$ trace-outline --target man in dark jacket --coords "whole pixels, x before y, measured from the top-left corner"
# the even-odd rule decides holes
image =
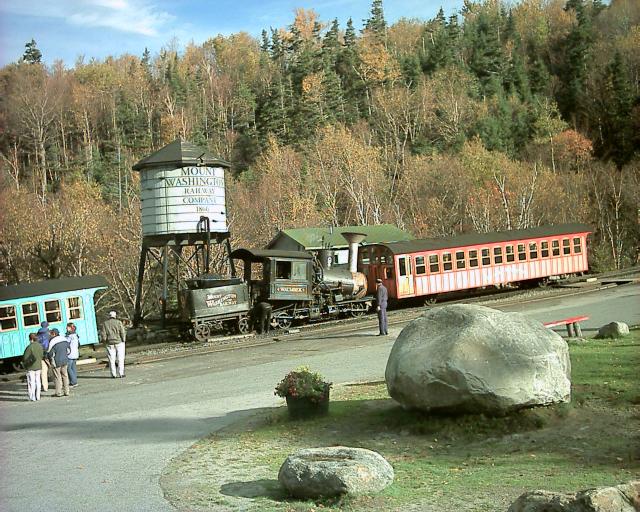
[[[55,394],[56,397],[65,396],[69,396],[69,381],[67,368],[68,364],[68,356],[70,349],[68,341],[65,337],[60,335],[56,328],[51,330],[52,337],[49,343],[49,349],[47,353],[53,371],[56,389]]]
[[[49,348],[49,341],[51,337],[49,329],[49,325],[47,321],[41,322],[41,328],[37,332],[37,339],[41,345],[45,354]],[[48,391],[49,371],[49,365],[46,357],[43,357],[41,361],[41,370],[40,374],[41,386],[42,391]]]
[[[388,292],[381,279],[378,278],[376,281],[376,289],[377,311],[379,322],[379,335],[388,335],[387,316]]]
[[[125,378],[125,352],[126,330],[122,322],[117,319],[117,314],[114,310],[109,313],[109,319],[104,322],[100,330],[100,338],[102,342],[106,344],[112,379],[118,377]],[[116,374],[116,361],[117,360],[118,371]]]
[[[41,383],[40,378],[42,361],[44,356],[44,352],[36,334],[32,333],[28,335],[30,343],[26,348],[23,355],[22,364],[26,371],[27,382],[29,401],[40,401],[41,391]]]
[[[256,304],[253,309],[252,314],[253,319],[254,327],[257,330],[258,334],[268,333],[270,325],[272,312],[272,306],[267,302],[261,301]]]

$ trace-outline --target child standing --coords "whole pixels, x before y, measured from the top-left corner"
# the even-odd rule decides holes
[[[77,378],[77,373],[76,362],[79,357],[79,336],[76,332],[76,326],[72,323],[68,323],[67,326],[66,336],[69,343],[70,349],[68,357],[68,368],[67,366],[70,387],[74,387],[78,385]]]
[[[23,355],[22,364],[27,372],[27,382],[29,401],[40,401],[41,391],[41,371],[44,354],[44,350],[39,341],[37,334],[31,333],[29,336],[30,343],[26,348]]]

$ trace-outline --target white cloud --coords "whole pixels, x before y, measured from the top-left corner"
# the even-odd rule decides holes
[[[151,2],[146,0],[57,0],[53,2],[49,0],[39,0],[28,2],[13,2],[0,0],[0,10],[14,15],[53,18],[65,21],[70,24],[92,28],[108,28],[123,32],[152,36],[159,35],[169,23],[176,18],[167,12],[160,9]]]

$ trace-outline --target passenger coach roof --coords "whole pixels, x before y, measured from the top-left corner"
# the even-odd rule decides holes
[[[308,252],[298,251],[272,250],[264,249],[237,249],[231,253],[231,257],[235,259],[258,261],[262,261],[271,258],[281,258],[304,259],[312,259],[312,255]]]
[[[554,226],[545,226],[528,229],[497,232],[482,234],[478,233],[466,234],[452,237],[424,239],[402,242],[378,244],[387,247],[393,254],[400,254],[458,247],[462,247],[519,240],[580,233],[591,232],[591,227],[585,224],[574,223]]]
[[[103,276],[83,276],[81,277],[73,277],[7,286],[0,286],[0,300],[9,300],[30,297],[35,297],[48,294],[87,289],[102,288],[107,288],[108,284],[106,280]]]

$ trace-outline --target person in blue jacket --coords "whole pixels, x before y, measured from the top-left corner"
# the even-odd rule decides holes
[[[49,325],[47,321],[43,321],[41,324],[41,328],[38,330],[36,335],[39,342],[42,346],[44,354],[48,351],[49,347],[49,343],[51,336],[49,329]],[[42,358],[41,367],[40,377],[41,381],[41,387],[42,391],[48,391],[49,375],[48,376],[49,365],[46,357]]]

